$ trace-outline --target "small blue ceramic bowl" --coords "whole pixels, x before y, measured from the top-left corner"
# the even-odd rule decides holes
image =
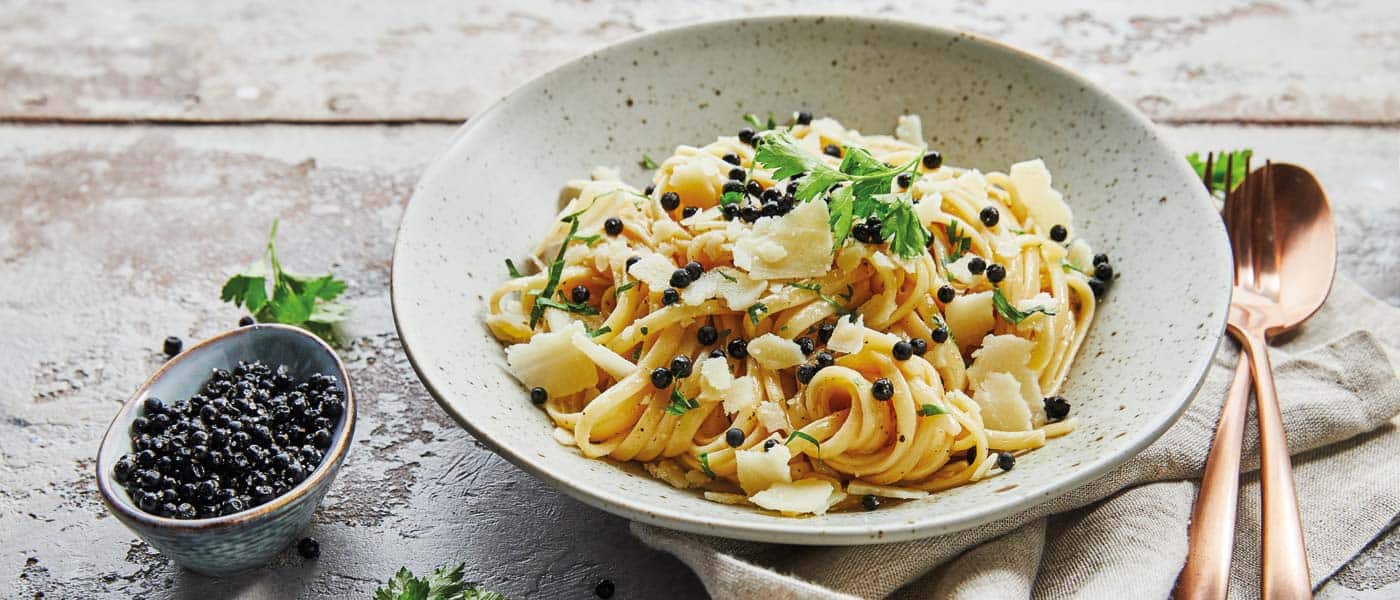
[[[103,438],[97,461],[97,483],[105,502],[116,517],[149,544],[181,566],[206,575],[221,576],[261,566],[289,545],[309,524],[315,510],[334,479],[351,443],[356,415],[354,398],[345,369],[335,352],[320,339],[301,329],[282,325],[260,324],[232,330],[205,340],[172,359],[151,376],[121,408]],[[188,398],[198,392],[215,368],[230,370],[240,362],[259,360],[271,365],[285,365],[294,379],[304,379],[317,372],[335,376],[346,404],[321,464],[301,483],[275,500],[230,515],[201,519],[171,519],[142,512],[113,475],[113,466],[120,457],[132,452],[129,431],[146,398],[152,396],[172,401]]]

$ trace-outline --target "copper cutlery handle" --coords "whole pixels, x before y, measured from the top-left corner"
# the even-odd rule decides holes
[[[1241,450],[1251,381],[1249,356],[1242,351],[1226,400],[1222,408],[1213,443],[1207,458],[1189,529],[1189,550],[1185,565],[1177,585],[1175,596],[1177,600],[1222,600],[1227,597],[1236,522]]]
[[[1262,333],[1240,329],[1236,332],[1250,357],[1256,394],[1260,444],[1262,500],[1262,526],[1261,595],[1266,600],[1313,598],[1298,504],[1284,429],[1265,339]]]

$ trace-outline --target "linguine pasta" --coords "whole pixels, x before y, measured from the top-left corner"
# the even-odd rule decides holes
[[[488,327],[507,347],[508,364],[556,425],[556,439],[590,457],[642,462],[648,472],[676,487],[697,489],[716,502],[753,505],[792,516],[862,505],[870,510],[883,498],[912,499],[993,476],[1014,466],[1014,456],[1074,430],[1067,403],[1056,395],[1092,321],[1100,281],[1092,278],[1091,250],[1075,236],[1070,213],[1040,160],[1016,163],[1004,174],[945,166],[924,144],[918,116],[901,117],[895,135],[862,135],[833,120],[802,117],[794,125],[718,139],[703,147],[681,146],[656,169],[647,190],[635,189],[604,168],[566,187],[567,204],[534,253],[536,274],[514,275],[489,298]]]

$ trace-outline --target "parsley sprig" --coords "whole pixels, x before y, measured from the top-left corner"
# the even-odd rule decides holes
[[[899,166],[890,166],[876,159],[863,148],[847,146],[843,160],[837,168],[831,167],[821,158],[805,151],[788,132],[763,135],[756,150],[754,162],[773,170],[773,178],[778,180],[801,177],[794,195],[796,201],[807,202],[827,194],[829,198],[830,226],[833,234],[834,250],[848,238],[856,220],[878,215],[882,221],[881,237],[889,239],[890,249],[903,258],[912,258],[924,252],[929,234],[913,210],[912,197],[908,192],[891,194],[892,182],[900,175],[917,169],[919,157]]]
[[[328,341],[334,341],[334,324],[344,320],[349,314],[349,306],[334,300],[347,289],[347,284],[332,274],[318,275],[299,275],[284,270],[279,260],[275,244],[278,228],[278,221],[273,222],[264,255],[243,270],[230,277],[222,286],[220,296],[223,301],[247,308],[258,322],[287,324],[302,327]]]
[[[757,302],[747,308],[746,311],[751,324],[757,325],[762,318],[762,315],[768,312],[769,308],[765,303]]]
[[[943,414],[947,414],[946,410],[934,404],[928,403],[924,403],[918,410],[918,414],[922,416],[931,416]]]
[[[1007,321],[1014,325],[1018,324],[1033,314],[1038,312],[1047,315],[1054,316],[1054,312],[1044,307],[1036,307],[1026,311],[1021,310],[1012,305],[1002,292],[999,287],[993,287],[993,304],[997,312],[1001,314]]]
[[[1247,161],[1252,155],[1251,148],[1231,151],[1217,151],[1212,167],[1212,176],[1209,186],[1212,192],[1223,191],[1226,195],[1230,190],[1224,190],[1227,175],[1225,166],[1230,165],[1229,179],[1232,183],[1232,189],[1242,183],[1247,175],[1246,168]],[[1193,153],[1186,155],[1186,159],[1195,171],[1198,177],[1204,178],[1205,162],[1199,153]]]
[[[717,477],[709,465],[708,453],[701,453],[699,459],[702,470],[709,478],[714,479]]]
[[[383,585],[376,589],[373,596],[373,600],[506,600],[504,595],[463,582],[465,564],[460,564],[453,568],[439,567],[426,577],[416,577],[406,568],[402,568]]]

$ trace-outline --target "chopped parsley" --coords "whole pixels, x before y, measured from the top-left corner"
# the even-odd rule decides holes
[[[950,220],[946,227],[945,227],[950,248],[949,255],[944,263],[950,263],[959,259],[970,250],[971,237],[962,235],[959,228],[957,220]]]
[[[757,325],[761,319],[763,314],[768,312],[769,308],[764,304],[760,302],[757,302],[747,308],[746,311],[752,324]]]
[[[819,285],[813,282],[790,282],[785,285],[813,292],[821,299],[833,307],[839,315],[849,314],[851,311],[847,307],[830,296],[824,293]],[[849,295],[847,299],[849,302]]]
[[[712,479],[717,477],[710,467],[708,457],[708,453],[702,453],[699,458],[702,470],[706,475]]]
[[[694,398],[687,398],[677,389],[673,387],[670,398],[670,403],[666,409],[666,414],[679,415],[684,415],[688,410],[700,407],[698,401]]]
[[[943,414],[947,414],[944,409],[934,404],[925,403],[918,409],[918,414],[922,416],[931,416]]]
[[[1092,278],[1093,274],[1078,267],[1066,260],[1061,260],[1061,266],[1064,271],[1068,272],[1073,271],[1078,272]]]
[[[732,276],[725,273],[719,268],[714,268],[713,272],[717,273],[719,276],[730,282],[737,282],[737,279]]]
[[[508,270],[508,272],[511,278],[519,278],[524,276],[518,269],[510,258],[505,258],[505,264]]]
[[[557,309],[576,314],[585,315],[596,315],[600,312],[591,305],[541,297],[537,297],[535,303],[535,307],[545,307]]]
[[[605,325],[597,329],[588,331],[588,335],[591,337],[596,337],[612,332],[610,326]]]
[[[790,444],[795,439],[803,439],[813,444],[817,451],[817,457],[820,462],[821,446],[819,441],[811,435],[799,430],[792,432],[789,437],[784,443],[786,445]]]
[[[1016,325],[1033,314],[1038,312],[1047,315],[1053,316],[1055,313],[1043,307],[1038,307],[1025,311],[1019,310],[1009,302],[998,286],[993,288],[993,304],[996,310],[1009,322]]]
[[[643,152],[640,164],[640,166],[645,169],[652,170],[657,168],[658,164],[647,154]]]
[[[613,294],[615,297],[635,287],[637,282],[635,281],[629,281],[620,286],[614,288]]]
[[[565,253],[570,242],[576,239],[579,226],[579,216],[591,208],[591,206],[565,216],[561,221],[570,224],[569,232],[561,243],[557,255],[549,266],[547,283],[539,293],[537,300],[532,308],[529,324],[532,330],[543,315],[545,308],[550,305],[545,303],[556,291],[565,263]]]

